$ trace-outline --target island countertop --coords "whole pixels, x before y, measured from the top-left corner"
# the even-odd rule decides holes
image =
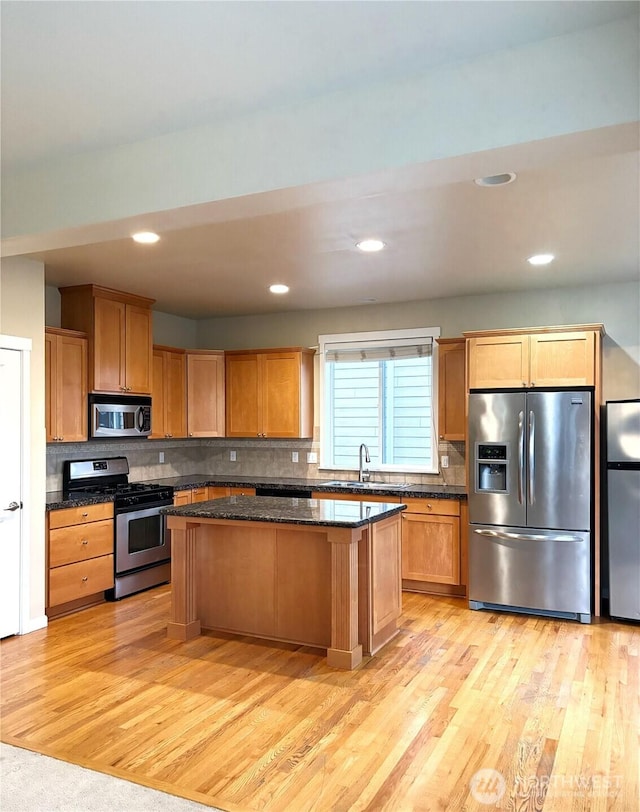
[[[344,500],[249,496],[232,496],[183,506],[171,506],[162,508],[161,512],[169,516],[176,516],[189,519],[217,519],[334,527],[356,528],[385,519],[406,509],[406,505],[395,503],[350,501]]]

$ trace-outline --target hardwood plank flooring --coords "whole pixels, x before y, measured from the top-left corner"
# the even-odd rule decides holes
[[[53,621],[47,629],[2,642],[1,739],[13,744],[227,810],[307,812],[509,809],[513,810],[638,812],[640,808],[640,628],[603,620],[589,627],[567,621],[469,610],[461,599],[404,593],[400,635],[354,672],[332,671],[319,650],[209,634],[184,642],[167,639],[170,588],[163,587]]]

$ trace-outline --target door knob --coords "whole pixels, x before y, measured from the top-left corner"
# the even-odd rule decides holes
[[[10,502],[9,506],[3,509],[3,510],[12,512],[17,510],[21,508],[23,504],[13,501],[11,502]]]

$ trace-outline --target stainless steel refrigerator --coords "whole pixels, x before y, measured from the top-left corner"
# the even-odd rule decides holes
[[[472,609],[491,608],[579,619],[583,623],[591,622],[591,556],[593,472],[593,416],[592,392],[588,390],[554,391],[532,391],[476,392],[469,394],[469,442],[470,464],[469,509],[469,604]]]
[[[640,621],[640,400],[628,401],[606,402],[607,467],[607,533],[609,574],[609,608],[611,616]]]

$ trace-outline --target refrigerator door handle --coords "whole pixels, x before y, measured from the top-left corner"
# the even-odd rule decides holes
[[[520,410],[518,417],[518,503],[523,504],[524,497],[523,492],[524,468],[524,412]]]
[[[533,505],[535,501],[535,415],[532,409],[529,411],[528,432],[528,496],[529,504]]]
[[[482,529],[474,529],[475,534],[486,537],[510,540],[525,541],[540,541],[563,542],[581,542],[584,540],[579,536],[562,533],[551,535],[517,533],[505,531]]]

